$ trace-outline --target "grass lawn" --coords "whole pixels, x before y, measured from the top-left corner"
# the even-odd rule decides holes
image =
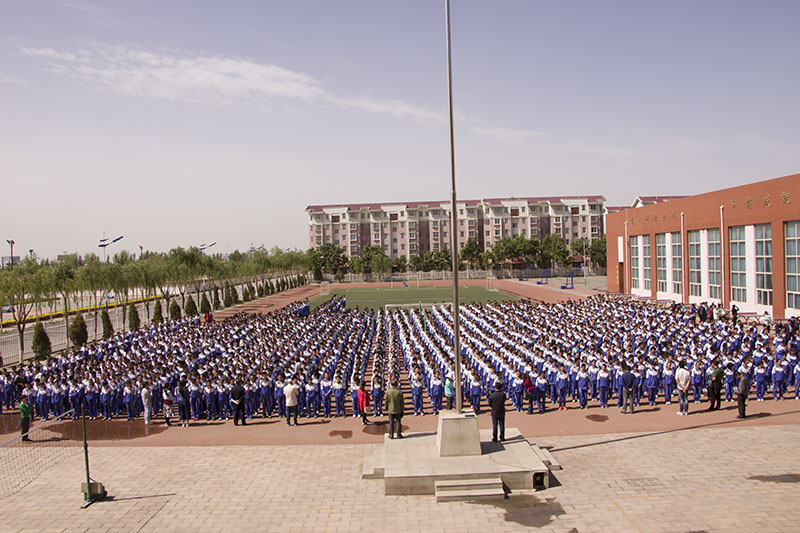
[[[332,290],[329,295],[319,296],[311,300],[312,309],[326,302],[334,295],[345,296],[348,308],[358,307],[362,308],[381,309],[387,304],[435,303],[452,301],[452,287],[422,287],[337,289]],[[461,286],[459,291],[460,303],[483,303],[491,301],[518,301],[518,297],[500,292],[492,292],[481,286]]]

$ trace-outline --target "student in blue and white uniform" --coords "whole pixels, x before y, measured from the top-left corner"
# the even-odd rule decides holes
[[[600,404],[602,408],[608,408],[608,404],[610,385],[611,381],[610,376],[606,369],[606,364],[603,363],[597,375],[597,380]]]
[[[567,410],[566,403],[566,398],[568,390],[570,386],[570,379],[565,369],[563,363],[559,368],[559,370],[556,376],[556,385],[558,397],[558,410]]]
[[[785,371],[781,360],[777,358],[772,370],[772,374],[773,400],[784,400],[783,396],[784,394]]]
[[[336,417],[345,417],[345,399],[346,393],[343,385],[340,378],[337,375],[332,386],[332,390],[336,405]]]
[[[320,394],[322,398],[323,415],[327,418],[331,417],[332,398],[333,388],[333,382],[329,378],[329,373],[324,371],[323,378],[320,382]]]

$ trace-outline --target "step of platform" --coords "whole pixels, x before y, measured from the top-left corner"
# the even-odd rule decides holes
[[[380,452],[364,457],[362,468],[362,479],[384,479],[384,474],[385,470],[384,461],[385,456],[382,449]]]
[[[505,492],[502,480],[498,477],[494,478],[463,479],[455,480],[444,480],[435,482],[435,496],[437,502],[505,499]]]
[[[555,457],[550,453],[548,449],[539,447],[534,443],[528,440],[529,443],[536,454],[542,461],[551,471],[562,470],[562,467]]]

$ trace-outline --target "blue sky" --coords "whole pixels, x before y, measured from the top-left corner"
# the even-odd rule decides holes
[[[449,181],[443,2],[435,0],[395,2],[292,2],[108,1],[68,0],[61,2],[2,2],[0,17],[0,238],[15,238],[19,250],[32,249],[48,258],[64,251],[93,252],[102,233],[125,235],[124,248],[162,250],[217,240],[220,253],[257,245],[306,248],[306,204],[449,198]],[[691,194],[800,172],[800,31],[800,1],[553,2],[452,0],[452,23],[458,193],[461,198],[549,195],[604,194],[611,204],[629,204],[637,194]]]

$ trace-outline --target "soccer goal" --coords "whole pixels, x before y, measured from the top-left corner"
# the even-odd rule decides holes
[[[429,310],[433,308],[433,306],[438,304],[430,303],[425,303],[419,302],[417,303],[407,303],[385,304],[384,307],[385,311],[390,312],[397,310],[411,310],[416,309],[417,311],[424,310]]]
[[[486,278],[486,289],[489,291],[495,292],[499,291],[499,287],[498,280],[495,276],[490,276]]]
[[[329,295],[330,293],[330,282],[324,281],[320,283],[320,296]]]

